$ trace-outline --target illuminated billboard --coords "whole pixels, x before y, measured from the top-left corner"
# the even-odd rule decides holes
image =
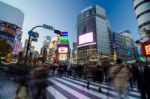
[[[59,61],[66,61],[67,59],[67,54],[59,54]]]
[[[68,53],[68,48],[66,47],[59,47],[58,49],[59,53]]]
[[[90,43],[94,42],[93,41],[93,32],[90,32],[79,36],[79,45]]]
[[[145,47],[146,55],[150,55],[150,43],[149,45],[145,45]]]
[[[146,57],[150,57],[150,40],[146,41],[141,43],[141,47],[142,55]]]
[[[56,43],[59,42],[59,36],[52,36],[50,42],[50,48],[56,48]]]

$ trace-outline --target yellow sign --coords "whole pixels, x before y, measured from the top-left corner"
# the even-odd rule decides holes
[[[6,62],[9,63],[11,62],[11,53],[8,53],[6,57]]]
[[[50,44],[50,48],[56,48],[56,44],[59,40],[59,36],[54,37],[56,36],[52,36],[51,39]]]

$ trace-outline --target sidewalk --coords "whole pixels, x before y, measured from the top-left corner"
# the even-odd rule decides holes
[[[11,80],[3,76],[0,76],[0,99],[13,99],[15,95],[16,86],[15,83]]]

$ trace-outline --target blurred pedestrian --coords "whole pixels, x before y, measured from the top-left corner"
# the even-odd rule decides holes
[[[70,63],[67,65],[67,76],[72,76],[72,67]]]
[[[127,65],[122,64],[122,60],[121,59],[117,59],[117,64],[114,64],[110,70],[110,79],[112,83],[112,84],[117,92],[117,95],[115,99],[123,99],[121,98],[125,99],[128,99],[128,82],[130,75],[129,69],[128,69]]]
[[[109,81],[108,80],[108,73],[110,64],[106,61],[103,63],[102,64],[102,65],[104,73],[105,82]]]
[[[56,67],[53,63],[52,68],[52,75],[55,75]]]
[[[102,81],[103,83],[104,77],[104,71],[102,67],[103,66],[98,65],[94,68],[96,69],[93,71],[93,80],[94,82],[98,82],[99,83],[99,87],[98,91],[101,92],[102,92],[100,84],[101,84]]]
[[[90,82],[93,80],[93,75],[92,68],[91,64],[86,64],[84,67],[83,74],[84,72],[84,76],[87,81],[87,89],[89,89]]]
[[[17,81],[17,85],[15,98],[13,99],[29,99],[29,92],[28,85],[27,85],[25,77],[20,77]]]
[[[149,79],[150,75],[150,68],[143,63],[141,62],[136,62],[135,77],[135,78],[137,81],[138,88],[140,92],[141,96],[141,99],[150,99],[150,84],[149,86],[150,82],[150,77]]]
[[[32,91],[33,93],[32,94],[34,95],[32,95],[33,99],[46,99],[47,95],[46,94],[46,88],[48,84],[47,83],[48,69],[44,67],[40,67],[36,68],[33,72],[33,83],[32,84],[33,88],[30,90],[34,90]]]

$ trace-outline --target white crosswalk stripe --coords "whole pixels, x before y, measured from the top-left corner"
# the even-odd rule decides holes
[[[68,81],[62,80],[64,79],[57,78],[57,79],[70,85],[80,89],[84,91],[94,95],[101,98],[106,99],[107,97],[107,96],[97,92],[90,90],[89,90],[86,88],[72,83]],[[108,99],[115,99],[113,98],[109,97],[111,98]]]
[[[79,84],[86,85],[86,83],[82,82],[72,79],[64,77],[66,79],[70,80]],[[91,88],[98,89],[99,87],[92,85],[90,85]],[[114,94],[112,95],[116,95],[116,92],[112,91],[109,91],[109,93]],[[108,91],[107,89],[102,88],[102,92],[103,91],[107,93]],[[133,99],[137,99],[136,98],[129,96],[129,98]],[[108,86],[103,84],[100,86],[108,87]],[[139,95],[138,92],[137,95]]]
[[[139,93],[130,91],[130,93],[135,95],[140,96],[140,94]],[[137,86],[133,85],[134,88],[131,90],[138,91]],[[101,86],[109,88],[111,86],[106,85],[102,83]],[[100,84],[92,82],[90,83],[95,85],[100,86]],[[85,82],[87,80],[80,79],[80,80]],[[112,86],[111,89],[114,89]]]
[[[102,88],[102,93],[100,93],[98,92],[99,84],[97,83],[92,82],[91,86],[90,84],[90,89],[87,89],[85,86],[87,85],[85,81],[86,80],[77,79],[79,80],[77,80],[73,78],[62,77],[64,78],[51,77],[53,78],[49,78],[49,81],[53,84],[51,85],[47,88],[47,89],[50,94],[56,98],[54,99],[109,99],[107,98],[111,99],[115,99],[115,98],[117,94],[113,89],[115,88],[111,87],[111,89],[108,83],[106,85],[105,83],[101,84]],[[140,99],[140,95],[138,91],[130,91],[129,99]],[[110,89],[112,90],[109,90]],[[107,94],[108,93],[110,94]],[[75,98],[72,98],[73,97]]]
[[[69,99],[66,97],[54,88],[50,86],[47,88],[48,92],[51,92],[49,93],[53,94],[53,96],[57,99]]]
[[[69,92],[72,94],[75,94],[77,98],[78,97],[80,99],[91,99],[91,98],[84,95],[66,86],[54,80],[50,79],[50,81],[54,83],[55,84],[56,84],[60,87]]]

